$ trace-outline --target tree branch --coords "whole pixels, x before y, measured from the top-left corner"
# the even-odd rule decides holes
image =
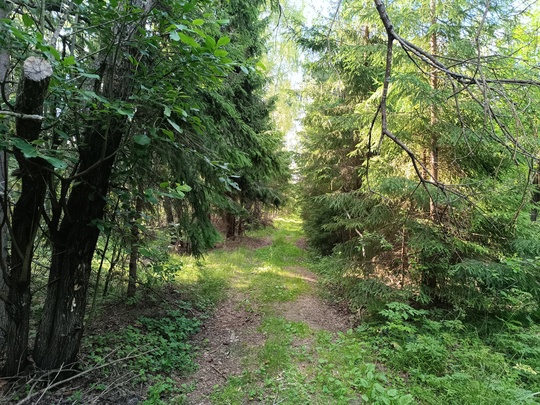
[[[21,119],[36,120],[40,121],[44,120],[44,117],[40,115],[32,114],[25,114],[8,111],[0,110],[0,115],[5,115],[10,116]]]

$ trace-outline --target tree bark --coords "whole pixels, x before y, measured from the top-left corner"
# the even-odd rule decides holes
[[[430,161],[432,182],[433,180],[436,184],[439,180],[439,137],[436,131],[436,126],[438,122],[437,109],[434,101],[430,107],[430,127],[432,131],[430,138]],[[438,39],[436,31],[433,30],[430,39],[430,53],[435,56],[438,54]],[[437,201],[434,201],[433,196],[430,196],[430,217],[434,220],[441,220],[437,207]],[[432,28],[437,24],[437,0],[430,0],[431,24]],[[434,69],[430,77],[430,86],[434,92],[439,86],[438,70]]]
[[[533,222],[537,221],[538,213],[538,204],[540,201],[540,161],[536,167],[534,173],[532,183],[532,191],[531,202],[533,205],[530,216],[531,221]]]
[[[163,205],[166,217],[166,225],[169,226],[175,222],[171,200],[169,197],[164,197],[163,201]]]
[[[436,104],[433,102],[430,107],[430,129],[431,127],[429,156],[430,158],[431,180],[437,184],[439,180],[439,137],[436,131],[436,127],[438,120]],[[426,269],[422,276],[422,284],[428,294],[434,301],[438,301],[437,282],[437,274],[431,269]],[[430,193],[430,217],[432,221],[442,221],[441,214],[437,208],[437,201],[434,200],[434,196]],[[436,31],[433,29],[430,39],[430,51],[433,56],[437,55],[438,51],[438,40]],[[437,23],[437,0],[430,0],[431,27]],[[430,86],[434,92],[438,87],[438,71],[434,68],[430,77]]]
[[[127,293],[127,297],[134,297],[136,292],[137,276],[137,271],[139,255],[140,232],[137,226],[137,219],[140,218],[143,206],[142,205],[143,201],[142,199],[142,195],[138,196],[136,200],[135,211],[131,223],[131,228],[130,232],[131,236],[131,248],[129,264],[129,275]]]
[[[0,152],[0,250],[0,354],[5,351],[6,334],[8,322],[8,317],[6,307],[6,302],[8,294],[8,279],[9,275],[8,268],[8,238],[6,200],[7,195],[6,191],[8,154],[2,149]],[[9,87],[6,82],[9,70],[10,62],[10,57],[8,49],[0,49],[0,83],[3,88],[4,94],[9,95]],[[9,7],[5,1],[0,2],[0,19],[8,18],[9,13]]]
[[[12,225],[11,263],[8,280],[7,314],[8,318],[6,337],[7,352],[3,372],[7,376],[15,375],[25,366],[27,359],[31,295],[30,289],[31,269],[35,238],[37,234],[47,187],[47,179],[50,174],[50,167],[42,158],[26,158],[22,152],[15,148],[14,154],[19,166],[19,175],[21,179],[21,192],[13,210]],[[15,109],[16,113],[42,115],[44,100],[53,71],[48,62],[42,59],[34,57],[30,57],[24,62],[22,76],[19,85]],[[41,120],[18,118],[16,122],[16,133],[18,137],[28,142],[36,141],[41,131]]]
[[[81,158],[80,173],[84,173],[73,187],[58,231],[52,235],[52,255],[46,299],[34,347],[34,360],[37,366],[43,369],[55,369],[75,363],[82,337],[87,295],[92,260],[100,230],[92,222],[103,217],[110,176],[112,171],[113,158],[102,160],[102,156],[109,156],[118,149],[123,135],[123,123],[112,120],[108,128],[115,128],[109,131],[105,138],[102,134],[108,131],[91,130],[85,137],[85,147],[81,149]]]

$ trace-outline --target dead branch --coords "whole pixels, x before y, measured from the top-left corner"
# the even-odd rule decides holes
[[[46,392],[56,387],[65,383],[79,378],[94,371],[110,366],[114,364],[129,360],[143,355],[150,352],[150,350],[139,353],[136,355],[132,355],[133,352],[122,358],[114,360],[104,364],[85,370],[65,379],[62,379],[54,383],[47,385],[47,387],[33,393],[29,393],[25,398],[15,404],[18,405],[22,405],[26,403],[31,399],[39,395],[40,395],[39,399],[36,402],[36,404],[42,399]],[[58,375],[63,372],[68,371],[75,371],[60,368],[60,369],[51,371],[46,374],[48,375],[56,373],[58,377]],[[52,380],[55,381],[56,377]]]

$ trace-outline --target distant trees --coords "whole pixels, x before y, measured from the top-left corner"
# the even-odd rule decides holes
[[[39,245],[39,265],[48,269],[44,286],[46,293],[32,356],[37,366],[44,369],[64,368],[75,362],[83,334],[91,276],[96,269],[93,260],[100,235],[106,235],[105,246],[100,251],[102,265],[111,233],[116,236],[116,221],[132,228],[122,243],[132,253],[132,264],[136,266],[140,242],[138,232],[146,228],[140,212],[157,213],[165,200],[169,219],[176,220],[178,232],[184,235],[192,253],[199,254],[218,239],[210,217],[213,210],[226,211],[258,202],[273,203],[281,200],[275,187],[277,179],[286,179],[286,161],[283,157],[280,134],[272,131],[268,117],[272,106],[262,99],[263,80],[255,65],[263,50],[260,38],[265,21],[259,21],[259,4],[243,1],[168,1],[134,0],[108,3],[79,1],[50,5],[28,2],[15,5],[0,23],[0,54],[12,58],[7,71],[0,71],[3,99],[2,149],[15,157],[10,163],[9,193],[2,195],[3,221],[10,231],[11,246],[8,263],[2,262],[5,290],[0,282],[0,297],[6,309],[5,318],[0,310],[0,328],[6,332],[4,375],[14,375],[24,369],[27,360],[30,308],[34,304],[31,285],[36,281],[34,254]],[[38,93],[30,93],[23,79],[31,59],[50,66],[50,86],[41,85],[43,105],[25,109],[20,97],[39,103]],[[43,121],[18,116],[15,129],[9,122],[14,113],[43,115]],[[14,105],[7,88],[19,81],[17,101]],[[136,267],[131,269],[130,295],[136,285]]]
[[[535,258],[540,251],[537,226],[530,221],[531,206],[538,155],[538,138],[536,130],[536,111],[540,103],[535,71],[536,56],[526,50],[535,38],[527,35],[524,23],[537,25],[534,13],[517,9],[512,2],[485,3],[481,2],[399,1],[386,8],[377,0],[370,8],[356,1],[345,2],[340,21],[328,38],[324,27],[300,35],[300,42],[320,56],[310,67],[311,83],[307,93],[314,101],[305,120],[304,151],[306,193],[304,215],[311,242],[322,253],[349,257],[351,269],[367,278],[378,277],[390,282],[412,285],[419,301],[494,310],[509,305],[517,296],[538,300],[540,276]]]

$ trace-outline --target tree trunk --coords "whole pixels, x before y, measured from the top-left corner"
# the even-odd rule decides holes
[[[34,359],[37,366],[43,369],[55,369],[75,363],[82,336],[92,258],[100,231],[92,222],[103,218],[109,181],[113,163],[113,158],[102,161],[101,156],[109,156],[119,147],[123,132],[123,123],[112,120],[108,128],[113,128],[104,139],[102,133],[107,133],[107,129],[92,131],[86,137],[85,148],[81,148],[81,158],[80,173],[87,173],[79,178],[79,182],[73,186],[59,230],[52,235],[52,255],[46,299],[42,318],[39,325],[34,350]],[[97,163],[100,164],[92,170],[88,170]]]
[[[224,218],[226,227],[226,238],[228,239],[232,239],[234,240],[236,236],[236,228],[237,230],[236,220],[237,218],[235,214],[230,212],[225,212]]]
[[[25,366],[27,358],[31,295],[30,291],[31,269],[35,238],[37,234],[47,187],[47,178],[50,173],[50,167],[42,158],[26,158],[20,150],[14,147],[14,155],[19,165],[19,175],[21,179],[21,192],[13,210],[12,227],[11,263],[8,280],[7,314],[6,343],[7,351],[3,374],[7,376],[15,375]],[[42,59],[30,56],[24,63],[15,108],[15,112],[23,114],[36,115],[42,115],[44,100],[52,73],[52,69],[48,62]],[[22,118],[16,118],[16,133],[18,137],[28,142],[37,140],[41,130],[41,121],[36,119]]]
[[[437,111],[435,101],[430,107],[430,126],[432,130],[430,144],[430,161],[432,181],[437,183],[439,179],[439,137],[436,131],[435,127],[438,121]],[[438,39],[436,31],[433,29],[430,40],[430,51],[432,55],[436,56],[438,52]],[[437,0],[430,0],[431,24],[432,27],[437,24]],[[440,220],[440,216],[438,215],[437,202],[430,198],[430,215],[433,220]],[[439,85],[439,81],[437,72],[435,69],[430,76],[430,86],[435,91]]]
[[[538,163],[535,171],[533,176],[532,185],[533,185],[532,190],[532,194],[531,201],[533,206],[530,217],[532,222],[537,221],[538,213],[538,204],[540,201],[540,163]]]
[[[127,297],[134,297],[136,292],[137,274],[137,268],[139,256],[140,230],[137,226],[137,220],[141,217],[142,205],[143,202],[142,195],[138,195],[136,200],[135,211],[131,223],[131,228],[130,232],[131,236],[130,240],[131,244],[131,248],[129,264],[129,275],[127,293]]]
[[[8,252],[8,230],[6,225],[7,221],[7,190],[6,186],[7,178],[7,171],[8,155],[3,149],[0,153],[0,244],[0,354],[5,351],[6,332],[8,323],[8,318],[6,308],[6,303],[8,292],[8,285],[7,283],[9,275]],[[4,89],[6,96],[9,96],[9,86],[6,82],[10,64],[10,57],[7,49],[0,49],[0,82]],[[8,17],[9,13],[9,9],[5,1],[0,2],[0,19],[4,19]]]
[[[8,229],[6,225],[8,219],[7,214],[8,212],[6,203],[7,201],[7,190],[6,186],[7,180],[7,170],[8,156],[5,151],[0,151],[0,192],[1,196],[0,201],[0,281],[0,355],[5,352],[6,334],[8,323],[8,317],[6,307],[7,297],[9,292],[8,285],[9,272],[8,247],[9,240],[8,235]]]
[[[436,131],[436,126],[438,122],[437,109],[434,101],[430,107],[430,125],[431,131],[429,156],[431,172],[431,180],[435,183],[439,181],[439,137]],[[438,298],[437,285],[437,276],[434,271],[430,269],[426,269],[422,277],[422,284],[429,296],[436,302]],[[437,208],[437,203],[431,195],[430,198],[430,218],[434,221],[439,221],[442,219],[439,211]],[[436,56],[438,52],[438,40],[436,31],[433,29],[430,40],[430,50],[432,55]],[[437,22],[437,0],[430,0],[431,24],[433,28]],[[430,85],[434,92],[438,87],[438,75],[436,69],[431,73],[430,80]]]
[[[166,217],[166,225],[169,226],[175,222],[174,220],[174,216],[173,211],[171,200],[169,197],[164,197],[163,202],[164,209]]]

